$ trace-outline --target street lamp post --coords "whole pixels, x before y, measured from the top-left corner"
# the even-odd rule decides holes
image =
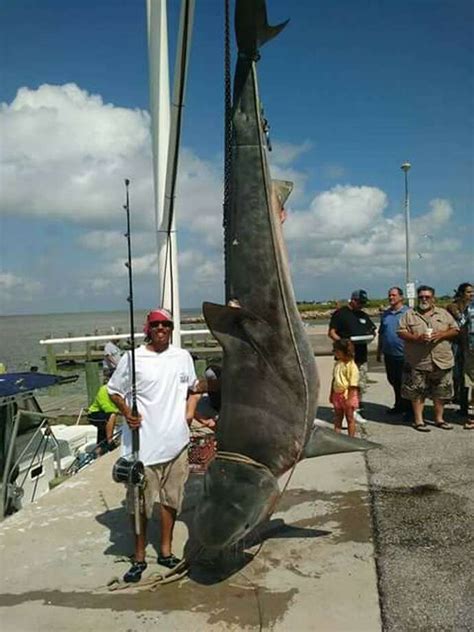
[[[404,173],[405,185],[405,196],[404,201],[405,219],[405,223],[406,265],[406,272],[405,276],[406,286],[406,295],[407,295],[410,307],[414,307],[414,288],[411,282],[410,267],[410,209],[408,183],[408,172],[412,166],[409,162],[405,162],[400,166]]]

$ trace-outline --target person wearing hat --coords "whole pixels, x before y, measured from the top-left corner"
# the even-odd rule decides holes
[[[362,307],[367,304],[368,300],[367,292],[361,288],[352,292],[348,305],[342,307],[336,310],[332,315],[329,326],[328,335],[331,340],[336,341],[342,339],[349,339],[353,342],[355,351],[354,360],[359,370],[359,386],[361,398],[366,389],[367,375],[368,344],[374,337],[376,330],[376,326]],[[360,414],[356,414],[356,420],[360,422],[364,421]]]
[[[139,429],[140,446],[139,459],[145,465],[145,482],[140,534],[135,536],[135,554],[133,564],[123,578],[125,582],[138,582],[147,566],[145,559],[147,522],[152,516],[155,500],[159,497],[161,526],[158,563],[169,568],[174,568],[180,561],[172,552],[172,539],[176,517],[181,507],[185,483],[188,475],[188,461],[189,425],[193,419],[199,395],[192,391],[197,381],[192,357],[189,352],[171,344],[173,317],[167,309],[159,308],[148,313],[144,328],[146,343],[135,350],[136,393],[138,416],[133,416],[131,408],[132,382],[131,352],[124,355],[108,384],[108,389],[111,399],[117,406],[128,424],[122,435],[122,454],[126,457],[132,453],[132,430]],[[133,516],[133,501],[128,494],[127,503],[128,511]]]

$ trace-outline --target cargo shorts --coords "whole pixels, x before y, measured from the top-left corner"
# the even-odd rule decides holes
[[[142,511],[144,507],[145,514],[148,519],[152,517],[154,505],[158,498],[160,503],[175,510],[179,513],[182,504],[184,493],[184,488],[189,474],[188,453],[187,445],[175,458],[167,462],[145,466],[145,484],[141,495]],[[126,501],[128,513],[133,515],[135,511],[134,507],[133,488],[127,486],[127,492]]]
[[[442,369],[435,367],[431,370],[420,370],[405,364],[403,371],[401,393],[402,397],[411,401],[421,399],[428,397],[432,399],[445,400],[451,400],[454,396],[452,368],[446,369]]]

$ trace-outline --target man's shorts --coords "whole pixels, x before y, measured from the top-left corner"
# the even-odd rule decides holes
[[[442,369],[435,367],[430,371],[414,369],[406,363],[403,370],[401,394],[403,398],[413,401],[427,397],[440,400],[449,400],[453,398],[454,394],[452,368],[448,369]]]
[[[367,391],[367,381],[368,365],[367,363],[363,363],[360,365],[358,365],[359,373],[359,389],[360,395],[361,395]]]
[[[179,512],[182,504],[184,492],[184,487],[189,474],[188,453],[187,445],[174,459],[165,463],[156,464],[145,467],[145,485],[142,491],[142,501],[144,504],[145,514],[148,519],[152,517],[154,505],[158,497],[160,503]],[[130,514],[134,514],[134,502],[132,489],[127,486],[127,494],[126,499],[127,509]]]

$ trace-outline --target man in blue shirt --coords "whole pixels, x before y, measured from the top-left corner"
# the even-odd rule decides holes
[[[387,377],[388,381],[394,390],[395,400],[394,406],[386,412],[389,414],[396,414],[409,413],[411,409],[410,402],[401,397],[401,393],[402,375],[404,363],[404,341],[398,336],[397,331],[401,316],[409,309],[403,302],[403,291],[398,287],[391,287],[388,292],[389,308],[382,313],[379,331],[377,354],[377,359],[380,363],[382,354],[383,354]]]

